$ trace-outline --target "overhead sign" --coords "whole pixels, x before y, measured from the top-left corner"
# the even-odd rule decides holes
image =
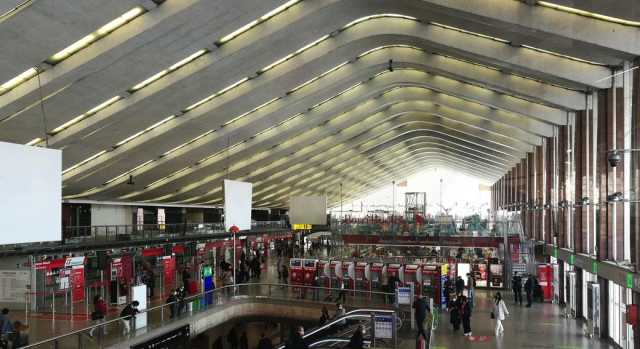
[[[327,196],[292,196],[289,201],[289,217],[291,224],[306,224],[327,225]]]
[[[251,230],[251,215],[252,193],[252,184],[250,183],[230,180],[224,180],[224,210],[225,230],[229,231],[232,226],[237,226],[241,230]]]
[[[312,229],[312,225],[310,224],[293,224],[293,230],[310,230]]]

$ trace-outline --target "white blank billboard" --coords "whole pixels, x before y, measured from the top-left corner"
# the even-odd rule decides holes
[[[251,215],[252,193],[252,184],[250,183],[230,180],[224,180],[224,206],[225,228],[228,231],[233,224],[242,230],[251,230]]]
[[[0,158],[2,166],[0,170],[0,244],[10,244],[61,240],[61,192],[62,152],[59,150],[34,147],[4,142],[0,142]]]
[[[290,197],[289,206],[289,218],[291,224],[306,224],[327,225],[327,220],[326,214],[327,212],[327,196],[296,196]]]

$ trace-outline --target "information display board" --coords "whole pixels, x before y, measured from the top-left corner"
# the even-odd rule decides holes
[[[224,212],[225,230],[228,231],[232,226],[236,226],[241,230],[251,230],[251,215],[252,193],[252,184],[250,183],[230,180],[224,180]]]
[[[401,305],[410,305],[412,300],[411,297],[411,287],[398,287],[397,290],[398,300],[398,304]]]
[[[375,334],[375,338],[382,339],[393,339],[393,320],[391,315],[375,315],[375,323],[374,328]]]
[[[0,142],[0,159],[2,159],[2,169],[0,173],[0,211],[2,215],[0,222],[0,245],[61,240],[62,196],[62,152],[58,150],[27,146],[13,143]]]
[[[138,310],[141,312],[136,316],[135,323],[135,328],[138,329],[143,328],[147,326],[147,312],[143,311],[147,309],[147,286],[143,284],[132,287],[132,301],[138,301],[139,303]]]
[[[28,291],[30,283],[30,272],[21,270],[2,270],[0,273],[0,303],[24,303],[26,299],[24,293]]]
[[[292,196],[289,201],[289,215],[291,224],[327,225],[327,196]]]

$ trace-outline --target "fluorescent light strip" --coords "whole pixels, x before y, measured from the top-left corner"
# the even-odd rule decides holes
[[[156,123],[137,133],[117,143],[114,147],[115,148],[116,148],[134,139],[143,134],[148,132],[165,123],[171,120],[177,116],[173,115],[172,115]]]
[[[103,183],[103,185],[106,185],[115,181],[126,176],[127,175],[147,165],[154,161],[155,160],[149,160],[137,166],[132,169],[125,172]]]
[[[54,65],[69,57],[75,53],[97,41],[142,14],[146,12],[146,9],[140,6],[136,6],[130,10],[91,33],[51,56],[45,61],[48,63]]]
[[[36,138],[32,140],[29,142],[25,144],[28,146],[32,146],[42,141],[44,139],[40,138]]]
[[[228,121],[222,125],[223,127],[228,125],[242,118],[259,110],[280,99],[282,97],[276,97],[256,107],[251,110],[240,115]]]
[[[161,155],[161,157],[164,157],[198,140],[216,131],[214,130],[210,130],[206,132],[182,144],[169,150]]]
[[[542,53],[548,54],[559,57],[564,58],[571,60],[589,64],[594,65],[602,66],[606,66],[606,64],[601,63],[587,60],[567,55],[547,50],[527,45],[521,45],[521,47]]]
[[[119,96],[115,96],[82,114],[74,118],[55,128],[49,133],[54,135],[64,130],[86,118],[95,114],[101,110],[111,105],[121,99],[123,98]]]
[[[232,84],[213,94],[189,106],[183,110],[183,112],[187,112],[200,106],[201,105],[206,103],[223,94],[236,87],[249,80],[249,79],[250,78],[246,77]]]
[[[20,11],[26,8],[32,4],[34,0],[26,0],[22,2],[11,8],[5,12],[0,15],[0,23],[1,23],[11,17],[18,13]]]
[[[20,74],[4,83],[0,87],[0,95],[1,95],[9,91],[28,80],[37,75],[38,71],[35,67],[32,67]]]
[[[631,26],[640,27],[640,22],[628,20],[624,19],[600,14],[578,9],[570,7],[564,6],[549,2],[545,1],[537,1],[536,4],[545,7],[551,8],[557,10],[574,14],[591,18],[619,24]]]
[[[418,47],[410,45],[396,44],[398,45],[386,45],[377,47],[364,52],[356,57],[359,59],[370,54],[384,49],[393,48],[409,48],[421,51],[425,51],[424,50]]]
[[[508,44],[511,42],[509,41],[504,39],[491,36],[475,32],[470,31],[455,27],[443,24],[436,22],[428,22],[432,25],[447,29],[456,31],[476,36]]]
[[[61,173],[64,174],[81,166],[99,157],[107,152],[108,151],[104,150],[100,152],[96,154],[95,154],[88,158],[68,168]]]
[[[176,175],[189,169],[190,167],[191,166],[186,166],[188,167],[183,168],[164,177],[151,183],[144,188],[147,189],[160,183],[167,180]]]
[[[260,20],[263,21],[267,20],[272,17],[286,10],[290,7],[296,4],[302,0],[291,0],[280,6],[260,17]]]
[[[225,36],[219,40],[216,44],[218,45],[222,45],[238,36],[254,27],[260,23],[258,20],[254,20],[250,22],[239,28],[233,32]]]
[[[351,61],[346,61],[333,68],[305,82],[295,87],[286,93],[290,94],[310,84],[327,75],[341,68],[350,62]]]
[[[349,28],[355,25],[372,19],[383,18],[395,18],[406,19],[414,21],[418,21],[418,19],[414,17],[404,15],[396,14],[375,14],[377,15],[372,15],[360,18],[353,21],[349,23],[340,29],[341,31]]]
[[[145,87],[163,77],[172,72],[193,61],[203,55],[210,51],[206,49],[202,49],[177,62],[168,68],[161,71],[155,74],[141,82],[135,85],[127,91],[131,93],[139,90]]]

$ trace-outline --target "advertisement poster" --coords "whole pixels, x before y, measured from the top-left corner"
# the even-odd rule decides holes
[[[168,292],[176,288],[176,261],[174,256],[164,256],[163,259],[164,279],[164,283],[165,291]]]
[[[81,266],[76,266],[72,267],[70,276],[72,289],[72,302],[79,302],[84,300],[85,294],[84,290],[85,280],[84,265],[79,265]]]
[[[477,263],[479,264],[473,264],[473,272],[476,284],[476,287],[487,287],[488,285],[488,271],[487,264],[481,263]]]

